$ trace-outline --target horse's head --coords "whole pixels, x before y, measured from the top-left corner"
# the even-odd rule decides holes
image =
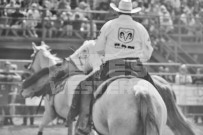
[[[42,69],[43,68],[51,66],[57,63],[60,59],[50,53],[50,49],[48,45],[47,45],[43,42],[42,41],[40,46],[36,46],[33,42],[32,45],[33,51],[34,51],[32,55],[31,54],[32,62],[28,67],[28,69],[33,71],[36,72]]]
[[[81,47],[77,50],[76,49],[75,53],[70,56],[70,57],[75,63],[79,69],[85,73],[89,72],[97,68],[102,64],[101,59],[95,50],[95,41],[93,40],[88,40],[90,41],[85,41]]]
[[[45,85],[46,84],[48,83],[49,79],[49,68],[45,68],[43,69],[26,79],[22,84],[22,90],[20,92],[21,94],[24,98],[36,96],[34,95],[41,90],[42,90],[42,89]],[[45,91],[44,89],[43,91]]]

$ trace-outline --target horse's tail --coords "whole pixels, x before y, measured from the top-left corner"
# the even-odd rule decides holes
[[[176,103],[176,96],[173,90],[168,83],[162,83],[164,82],[159,80],[162,79],[163,81],[163,78],[159,78],[161,77],[157,78],[153,78],[156,85],[156,87],[159,93],[164,101],[167,108],[167,113],[168,117],[167,120],[167,124],[173,132],[175,134],[191,135],[195,135],[195,128],[193,124],[186,119],[186,118],[179,109]]]
[[[153,107],[152,101],[150,95],[147,93],[142,89],[135,89],[136,93],[135,94],[138,107],[139,111],[138,116],[139,114],[140,124],[139,122],[140,126],[140,129],[143,135],[148,135],[152,133],[153,132],[155,134],[160,135],[160,132],[157,120],[156,121],[155,113]]]

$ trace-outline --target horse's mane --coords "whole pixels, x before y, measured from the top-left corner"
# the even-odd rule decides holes
[[[51,50],[44,50],[43,48],[43,54],[44,56],[53,60],[57,60],[56,61],[62,60],[60,58],[55,55],[57,54],[53,54],[49,51]]]
[[[54,60],[58,61],[62,59],[58,57],[57,58],[56,54],[52,54],[51,51],[50,47],[48,45],[44,44],[40,46],[37,46],[37,50],[41,50],[42,51],[44,56],[53,60]]]
[[[33,75],[31,76],[23,82],[22,87],[24,89],[30,86],[34,83],[38,81],[38,79],[48,74],[49,74],[49,68],[47,67],[48,68],[44,68]]]

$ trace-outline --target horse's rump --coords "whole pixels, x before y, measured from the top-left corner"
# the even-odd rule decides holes
[[[154,131],[157,132],[157,127],[160,128],[160,124],[165,123],[159,121],[164,121],[161,117],[160,119],[158,112],[162,113],[162,111],[155,111],[150,107],[156,104],[162,106],[163,108],[164,104],[161,97],[153,86],[148,82],[142,79],[136,78],[132,78],[128,79],[124,78],[120,78],[115,80],[109,84],[106,91],[105,91],[103,96],[98,99],[95,103],[93,107],[93,120],[96,128],[99,132],[103,134],[120,135],[124,134],[127,135],[134,134],[138,134],[142,132],[140,127],[146,126],[146,121],[150,121],[151,125],[155,125]],[[154,98],[158,95],[157,102],[155,102],[146,96],[148,94]],[[144,88],[144,95],[136,90],[140,87],[142,91],[142,88]],[[156,113],[155,115],[151,115],[151,113]],[[146,114],[146,110],[150,110]],[[150,104],[151,101],[155,103]],[[145,106],[141,106],[141,104],[144,105]],[[157,108],[156,106],[152,108]],[[139,87],[134,87],[135,86],[139,86]],[[148,133],[151,131],[147,131]],[[166,109],[165,112],[166,114]],[[166,120],[166,115],[165,118]]]

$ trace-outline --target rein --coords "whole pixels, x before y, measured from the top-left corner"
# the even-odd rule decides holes
[[[38,114],[40,108],[45,95],[42,95],[40,102],[36,110],[36,113],[34,114]]]
[[[84,74],[81,70],[79,70],[74,62],[71,58],[66,58],[68,59],[64,59],[74,66],[75,69],[78,69],[72,72],[70,71],[67,73],[62,77],[58,80],[56,81],[50,82],[46,84],[39,90],[35,92],[34,96],[39,96],[48,94],[49,95],[54,95],[61,91],[62,87],[59,91],[56,87],[56,86],[61,84],[62,82],[63,84],[63,80],[67,78],[75,75],[79,75]],[[52,84],[53,83],[55,84]]]

